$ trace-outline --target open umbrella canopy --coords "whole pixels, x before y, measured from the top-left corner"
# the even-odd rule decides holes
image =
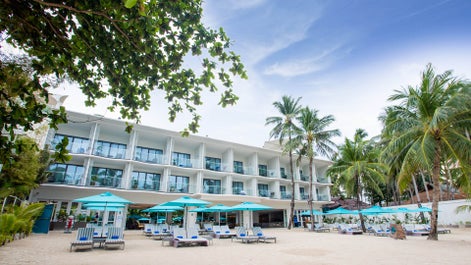
[[[369,208],[360,210],[360,213],[367,215],[385,214],[387,214],[394,213],[395,211],[391,209],[387,208],[385,208],[376,205]]]
[[[187,214],[189,205],[190,206],[203,206],[211,203],[209,202],[193,198],[186,196],[184,196],[172,201],[171,201],[161,204],[163,206],[179,206],[184,207],[184,225],[186,233],[187,237],[188,235],[188,214]]]
[[[394,209],[392,210],[396,213],[410,213],[414,212],[414,211],[408,208],[404,207],[400,207],[396,209]]]
[[[299,214],[302,216],[309,216],[311,215],[311,211],[309,210],[305,211],[304,211]],[[313,215],[323,215],[324,213],[317,210],[313,210]]]
[[[268,206],[267,206],[251,202],[243,202],[243,203],[230,207],[235,211],[255,211],[268,210],[273,208]],[[249,216],[249,219],[247,225],[246,223],[247,227],[252,227],[253,225],[253,218],[251,213]]]
[[[92,210],[105,211],[121,211],[125,208],[125,204],[121,203],[106,203],[100,202],[102,203],[84,203],[83,206],[84,207],[87,209]]]
[[[329,215],[334,214],[358,214],[358,211],[354,210],[348,210],[344,208],[340,207],[337,208],[332,210],[331,210],[325,213],[325,214]]]
[[[244,202],[242,203],[231,207],[232,210],[244,210],[251,211],[268,210],[273,208],[271,207],[267,206],[251,202]]]
[[[204,206],[203,206],[196,208],[188,211],[191,212],[195,212],[199,213],[197,212],[203,212],[201,213],[207,212],[208,208]]]
[[[228,206],[226,206],[222,204],[218,204],[205,209],[205,212],[226,212],[233,211],[233,208]]]
[[[411,209],[412,212],[432,212],[432,209],[427,207],[417,207],[419,208]]]
[[[74,202],[91,203],[116,203],[126,204],[130,204],[134,203],[121,197],[115,195],[109,192],[105,192],[100,194],[86,197],[84,197],[73,200]]]
[[[146,209],[141,212],[172,212],[180,210],[182,210],[184,209],[180,206],[167,206],[160,204],[161,205],[156,205],[152,207]]]
[[[184,196],[172,201],[171,201],[161,204],[163,206],[179,206],[183,207],[194,206],[201,206],[206,205],[211,203],[209,202],[193,198],[186,196]]]

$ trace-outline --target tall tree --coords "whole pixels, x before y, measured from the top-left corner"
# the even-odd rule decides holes
[[[27,197],[32,189],[37,187],[42,180],[44,180],[44,168],[48,165],[49,161],[43,157],[44,155],[37,147],[36,143],[33,139],[26,137],[20,137],[15,141],[17,153],[13,155],[13,163],[9,163],[3,166],[0,176],[0,199],[9,195],[13,195],[23,199]]]
[[[455,161],[454,165],[462,171],[464,176],[469,176],[471,157],[471,141],[463,133],[466,129],[471,127],[471,84],[452,76],[452,71],[446,71],[441,74],[436,74],[430,63],[422,74],[420,84],[416,87],[409,86],[402,90],[396,90],[389,100],[398,104],[386,108],[386,118],[383,133],[392,139],[383,153],[395,153],[403,157],[398,179],[401,189],[405,188],[410,182],[413,175],[420,171],[431,172],[433,185],[431,229],[428,239],[433,240],[438,240],[437,226],[440,191],[440,172],[445,159]]]
[[[357,209],[360,209],[360,204],[365,185],[382,196],[381,188],[379,184],[384,183],[385,175],[387,168],[383,163],[379,162],[379,150],[373,142],[364,139],[367,135],[365,131],[359,128],[356,132],[353,140],[346,138],[344,144],[339,147],[339,152],[340,156],[328,170],[328,174],[339,174],[345,186],[347,194],[356,196]],[[363,215],[359,214],[363,231],[366,231]]]
[[[0,6],[0,32],[7,43],[19,49],[31,58],[30,72],[25,71],[22,67],[6,65],[0,61],[1,76],[0,81],[1,132],[3,140],[3,129],[12,134],[14,129],[7,126],[15,123],[7,117],[30,117],[31,112],[36,111],[31,119],[24,118],[29,123],[22,125],[26,131],[30,123],[46,116],[52,119],[52,124],[64,121],[64,112],[56,113],[46,109],[48,85],[43,76],[50,75],[76,82],[87,98],[85,105],[94,106],[97,99],[108,97],[112,99],[110,111],[119,110],[122,118],[139,121],[139,110],[148,110],[151,103],[151,95],[154,90],[162,90],[164,95],[161,100],[169,106],[169,120],[173,122],[177,115],[186,110],[192,115],[192,120],[182,132],[185,135],[198,130],[200,117],[197,108],[203,104],[201,96],[203,88],[215,93],[220,89],[220,106],[234,105],[239,98],[232,91],[233,79],[238,77],[247,78],[245,70],[239,56],[230,50],[231,42],[222,28],[215,30],[207,28],[201,21],[203,11],[201,0],[185,1],[138,1],[134,0],[118,1],[108,1],[6,0]],[[183,63],[190,57],[196,57],[202,63],[193,70]],[[25,83],[25,74],[34,82]],[[13,116],[8,114],[21,107]],[[131,130],[131,124],[126,129]]]
[[[313,167],[313,162],[316,155],[321,155],[329,158],[336,152],[336,145],[331,139],[336,136],[340,136],[340,131],[337,129],[330,130],[326,129],[336,120],[331,114],[320,118],[318,116],[318,110],[307,107],[302,108],[298,117],[298,121],[300,125],[301,132],[293,140],[295,146],[299,146],[297,163],[300,163],[304,157],[307,157],[309,161],[309,192],[308,203],[310,210],[311,230],[314,230],[313,199],[313,180],[314,176]]]
[[[280,146],[282,146],[284,153],[288,153],[290,163],[291,185],[292,191],[291,189],[290,216],[288,224],[288,229],[291,229],[294,216],[295,200],[294,196],[295,192],[294,178],[293,157],[294,146],[290,145],[292,138],[298,134],[299,130],[295,123],[296,118],[299,114],[302,107],[299,103],[301,97],[295,99],[290,96],[285,95],[280,102],[277,101],[272,104],[281,115],[282,116],[274,116],[266,118],[266,121],[265,125],[274,125],[273,129],[270,132],[270,138],[275,138],[279,139]]]

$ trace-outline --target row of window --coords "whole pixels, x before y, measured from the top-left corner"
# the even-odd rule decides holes
[[[76,165],[55,163],[49,167],[50,175],[47,182],[74,185],[80,185],[82,179],[84,175],[84,167]],[[113,169],[97,167],[93,167],[91,173],[90,186],[100,186],[117,188],[121,187],[121,183],[123,175],[123,171],[118,169]],[[160,187],[161,175],[156,173],[141,172],[133,171],[131,179],[131,189],[159,191]],[[185,176],[175,176],[173,175],[169,177],[168,192],[189,193],[189,177]],[[213,194],[222,194],[221,180],[209,179],[203,179],[203,192]],[[232,181],[232,193],[239,195],[246,195],[244,191],[244,182]],[[268,184],[258,184],[258,195],[262,197],[271,197]],[[287,199],[291,197],[286,192],[286,186],[280,186],[281,199]],[[304,194],[304,188],[300,187],[300,192],[303,197]]]
[[[93,154],[98,156],[110,158],[121,159],[125,158],[126,148],[127,148],[125,144],[116,143],[105,141],[97,141],[93,151]],[[66,137],[68,138],[69,142],[67,146],[67,150],[72,153],[86,153],[90,145],[90,141],[85,138],[56,134],[51,144],[51,149],[55,149],[55,146],[59,143]],[[157,164],[163,164],[163,150],[138,146],[136,149],[134,159],[138,161]],[[191,155],[186,153],[172,152],[172,165],[189,168],[192,168]],[[220,158],[205,157],[205,169],[216,171],[222,171],[221,165],[222,163]],[[233,172],[235,173],[244,174],[244,169],[243,162],[239,161],[233,161]],[[268,176],[268,172],[267,165],[258,165],[258,175],[263,176]],[[285,169],[280,167],[281,178],[286,178]]]

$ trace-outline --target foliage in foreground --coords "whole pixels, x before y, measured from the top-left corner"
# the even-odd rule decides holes
[[[23,238],[31,233],[33,228],[34,222],[38,216],[40,216],[44,208],[44,203],[34,203],[26,206],[14,206],[9,209],[7,207],[7,212],[3,214],[0,214],[0,246],[6,243],[14,240],[18,238]]]

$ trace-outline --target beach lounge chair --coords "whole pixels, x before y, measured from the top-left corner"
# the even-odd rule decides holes
[[[322,225],[320,224],[314,224],[314,231],[317,232],[330,232],[330,228]]]
[[[209,223],[204,223],[203,226],[205,232],[209,234],[213,233],[213,225]]]
[[[188,231],[188,238],[186,235],[185,229],[183,228],[175,228],[173,232],[173,246],[177,247],[185,245],[186,246],[191,246],[195,245],[202,246],[206,246],[210,245],[208,239],[200,237],[198,234],[198,231],[194,228],[189,228]]]
[[[152,234],[153,228],[154,230],[154,225],[152,224],[147,223],[143,225],[145,226],[144,227],[143,232],[145,236],[151,236]]]
[[[373,225],[371,228],[370,233],[372,233],[376,236],[388,236],[391,234],[389,233],[391,232],[387,231],[380,226],[378,225]]]
[[[451,233],[451,230],[443,227],[437,227],[437,233],[440,234],[447,234]],[[428,224],[424,224],[425,229],[430,232],[431,230],[431,226]]]
[[[230,238],[236,235],[236,233],[232,232],[229,227],[228,225],[224,225],[219,227],[220,231],[219,238]]]
[[[253,235],[257,236],[259,242],[263,242],[265,243],[271,241],[273,241],[275,244],[276,242],[276,237],[274,236],[265,235],[261,228],[262,227],[253,227],[252,229]]]
[[[89,227],[91,228],[79,228],[77,231],[77,236],[75,241],[71,242],[70,249],[70,253],[74,247],[76,248],[80,247],[86,249],[86,248],[93,249],[93,236],[94,228]]]
[[[249,235],[247,230],[243,227],[238,227],[236,230],[236,235],[235,237],[231,237],[231,241],[235,240],[239,240],[243,243],[247,243],[256,242],[258,243],[259,239],[259,237],[255,235]]]
[[[403,227],[406,233],[406,235],[419,236],[424,236],[429,235],[430,232],[422,225],[406,224],[404,224]]]
[[[152,238],[158,240],[168,236],[171,235],[171,234],[168,228],[168,225],[164,224],[153,225],[152,235],[151,233]]]
[[[363,231],[360,230],[355,227],[352,227],[347,224],[339,224],[338,231],[339,233],[344,234],[356,235],[363,234]]]
[[[104,248],[106,249],[110,247],[117,246],[121,247],[123,251],[125,247],[125,242],[123,233],[123,229],[119,227],[109,227],[107,237],[104,243]]]

